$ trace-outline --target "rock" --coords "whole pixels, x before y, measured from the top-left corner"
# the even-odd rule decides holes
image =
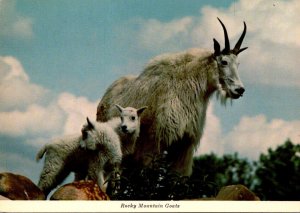
[[[10,173],[0,173],[0,195],[12,200],[45,200],[45,197],[43,192],[28,178],[24,176],[16,174]]]
[[[231,185],[223,187],[221,189],[217,195],[216,198],[216,200],[254,200],[259,201],[260,199],[251,191],[246,187],[242,185],[238,184],[239,185]]]
[[[57,190],[54,193],[51,197],[50,200],[109,200],[109,198],[107,194],[102,191],[96,182],[90,180],[86,181],[81,180],[83,181],[78,181],[67,184],[62,186]]]

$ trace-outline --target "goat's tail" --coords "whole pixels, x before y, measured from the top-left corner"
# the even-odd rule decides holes
[[[36,157],[36,161],[38,162],[41,158],[42,160],[43,156],[47,149],[47,148],[46,144],[45,146],[43,146],[37,154]]]

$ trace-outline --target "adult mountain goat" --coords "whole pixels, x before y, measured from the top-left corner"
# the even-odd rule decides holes
[[[227,98],[236,99],[242,96],[245,90],[238,74],[238,62],[237,57],[239,53],[247,48],[240,48],[246,33],[246,25],[244,21],[244,31],[233,49],[230,49],[230,44],[226,28],[220,19],[218,19],[224,31],[225,47],[222,51],[218,42],[214,38],[214,52],[206,51],[202,49],[194,49],[178,53],[161,55],[151,60],[142,73],[136,77],[124,77],[114,82],[107,90],[99,104],[97,110],[97,121],[106,121],[117,115],[118,111],[114,108],[114,103],[118,103],[122,105],[136,107],[146,105],[149,109],[141,116],[141,125],[140,136],[137,142],[134,157],[138,162],[143,162],[146,166],[150,161],[149,155],[158,154],[165,150],[168,150],[168,156],[173,170],[183,175],[191,175],[193,158],[194,152],[198,145],[203,132],[205,122],[206,112],[209,100],[213,93],[217,92],[222,102],[226,101]]]

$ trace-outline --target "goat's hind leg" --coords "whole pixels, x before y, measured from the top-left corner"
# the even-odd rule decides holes
[[[46,166],[44,166],[43,170],[40,176],[40,180],[39,181],[38,186],[44,193],[46,197],[57,185],[61,184],[66,177],[70,174],[70,171],[62,167],[62,164],[56,167],[50,166],[52,167]]]

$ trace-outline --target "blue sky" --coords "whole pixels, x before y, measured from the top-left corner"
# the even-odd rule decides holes
[[[223,44],[223,32],[216,18],[220,18],[225,22],[232,45],[242,32],[242,22],[246,21],[248,28],[244,44],[250,48],[239,55],[240,65],[240,76],[246,88],[245,96],[224,107],[213,98],[207,113],[207,121],[204,135],[199,149],[196,154],[214,152],[220,154],[238,152],[241,156],[256,160],[260,152],[266,152],[269,147],[276,147],[289,137],[295,143],[300,143],[300,79],[299,64],[300,46],[299,37],[300,33],[299,18],[300,3],[296,0],[292,1],[236,1],[160,0],[92,1],[75,0],[43,1],[5,1],[0,1],[0,153],[0,171],[10,171],[26,175],[36,183],[43,163],[34,162],[35,155],[39,148],[52,138],[78,132],[87,117],[95,118],[97,105],[107,87],[120,76],[140,73],[147,62],[153,57],[162,53],[183,51],[189,48],[204,48],[213,50],[213,37]]]

